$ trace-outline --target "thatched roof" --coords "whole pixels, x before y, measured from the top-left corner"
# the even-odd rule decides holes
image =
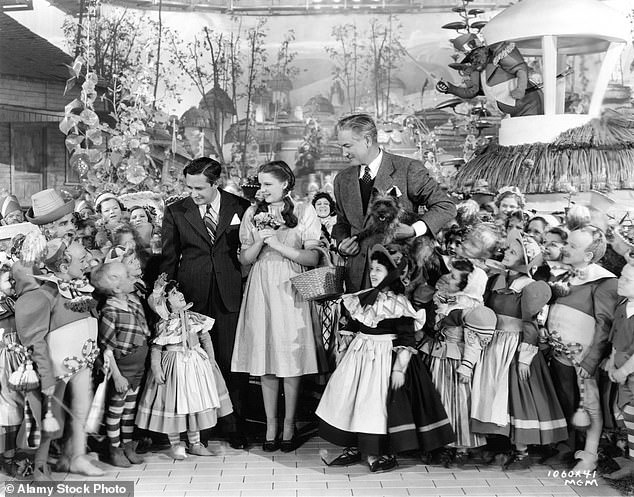
[[[492,187],[499,188],[506,185],[518,186],[525,193],[554,192],[565,192],[572,186],[581,191],[591,190],[634,189],[634,108],[617,112],[608,109],[600,119],[595,119],[583,126],[569,130],[559,135],[552,144],[538,143],[507,147],[493,142],[460,169],[456,177],[458,189],[463,188],[476,179],[486,179]]]

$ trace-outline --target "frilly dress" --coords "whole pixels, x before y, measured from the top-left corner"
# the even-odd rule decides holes
[[[504,272],[493,277],[492,291],[485,304],[497,314],[496,330],[492,340],[475,369],[472,387],[472,430],[477,433],[505,435],[515,443],[530,444],[545,444],[559,441],[567,437],[566,421],[559,404],[546,362],[537,346],[538,338],[537,315],[550,298],[550,290],[545,282],[537,282],[524,274],[510,275]],[[530,378],[525,381],[520,380],[517,373],[517,361],[530,365]]]
[[[166,382],[160,386],[156,381],[150,368],[148,372],[146,384],[137,408],[136,425],[141,428],[161,433],[170,434],[208,429],[216,425],[217,418],[226,416],[234,412],[224,379],[214,357],[210,357],[201,346],[199,334],[210,331],[214,323],[213,319],[198,313],[185,310],[178,314],[171,315],[169,319],[160,321],[157,325],[157,335],[151,347],[162,347],[161,364]],[[213,354],[213,349],[210,345],[209,349]]]
[[[471,390],[471,382],[465,383],[460,382],[459,373],[471,378],[473,367],[479,361],[481,353],[490,340],[496,325],[496,315],[480,302],[457,295],[454,302],[449,303],[439,302],[438,294],[434,299],[437,303],[437,331],[436,336],[425,341],[421,347],[421,351],[426,357],[434,384],[438,391],[456,434],[456,448],[474,448],[486,444],[486,439],[472,432],[470,428]]]
[[[319,432],[321,437],[332,443],[342,446],[358,446],[363,454],[375,455],[419,449],[432,450],[453,441],[454,435],[448,418],[428,372],[415,350],[414,331],[423,327],[425,319],[425,311],[416,311],[404,295],[398,295],[391,291],[381,292],[372,306],[362,306],[358,300],[363,291],[354,294],[344,295],[342,300],[358,332],[350,344],[345,355],[329,380],[316,413],[320,420]],[[404,386],[397,390],[389,388],[393,361],[393,352],[407,347],[413,353],[406,371]]]
[[[280,377],[295,377],[318,372],[318,366],[310,303],[302,298],[292,285],[291,278],[305,271],[304,267],[290,260],[265,244],[251,269],[247,282],[238,321],[231,366],[233,372],[247,372],[254,376],[273,375]],[[283,225],[275,232],[275,236],[285,245],[299,249],[317,245],[321,234],[321,224],[312,205],[298,202],[293,209],[298,219],[298,225],[290,229]],[[255,207],[251,206],[245,213],[240,229],[240,238],[243,251],[254,243],[252,232]],[[281,220],[281,208],[269,205],[269,212]]]

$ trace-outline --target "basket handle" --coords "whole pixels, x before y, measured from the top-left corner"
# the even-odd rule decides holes
[[[331,256],[329,250],[321,245],[317,245],[309,248],[312,250],[316,250],[320,252],[321,256],[316,267],[334,267]],[[323,260],[325,262],[322,264],[318,264]]]

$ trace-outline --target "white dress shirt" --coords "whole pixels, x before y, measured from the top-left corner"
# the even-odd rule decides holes
[[[370,162],[367,166],[369,166],[371,179],[374,180],[378,173],[383,157],[383,153],[382,149],[379,149],[379,153],[375,159]],[[359,179],[361,179],[365,172],[365,165],[362,165],[359,169]]]
[[[221,195],[218,191],[213,201],[209,204],[205,204],[199,205],[199,210],[200,214],[203,219],[206,214],[208,205],[211,205],[212,214],[217,225],[218,223],[219,214],[220,206],[220,199]]]

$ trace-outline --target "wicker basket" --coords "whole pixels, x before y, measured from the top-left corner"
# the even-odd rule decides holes
[[[345,270],[344,266],[334,265],[328,251],[320,247],[319,249],[322,253],[321,260],[325,261],[325,265],[302,273],[290,279],[293,285],[298,292],[304,299],[309,301],[316,300],[326,300],[335,298],[339,296],[343,293],[343,285]]]

